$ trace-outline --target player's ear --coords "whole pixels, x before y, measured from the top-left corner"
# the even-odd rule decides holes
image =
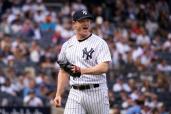
[[[72,21],[72,25],[75,25],[76,23],[76,21]]]
[[[73,29],[76,29],[77,25],[76,26],[76,21],[72,21],[72,25]]]

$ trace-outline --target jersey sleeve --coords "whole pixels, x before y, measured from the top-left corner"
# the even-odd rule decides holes
[[[62,46],[61,50],[57,58],[58,58],[58,61],[66,61],[66,59],[67,61],[65,52],[66,48],[66,44],[64,43]]]
[[[108,62],[106,61],[111,61],[111,54],[109,50],[109,48],[106,42],[104,41],[101,43],[100,43],[98,51],[97,59],[97,63]]]

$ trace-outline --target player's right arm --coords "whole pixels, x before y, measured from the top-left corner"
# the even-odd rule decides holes
[[[53,101],[54,105],[57,107],[61,106],[62,95],[64,91],[66,86],[68,85],[68,81],[69,81],[67,72],[66,72],[62,69],[60,69],[58,75],[57,84],[57,88],[56,95]],[[58,60],[61,61],[66,61],[65,51],[66,49],[66,43],[64,43],[62,47],[59,55],[58,56]]]
[[[56,95],[54,99],[54,104],[56,107],[60,107],[61,105],[62,95],[64,92],[65,88],[68,84],[69,78],[68,80],[68,75],[64,70],[60,69],[58,74],[57,89]]]

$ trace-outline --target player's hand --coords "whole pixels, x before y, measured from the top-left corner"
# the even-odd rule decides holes
[[[75,65],[73,65],[71,70],[72,70],[73,73],[80,73],[81,75],[81,68]]]
[[[60,107],[61,105],[61,103],[62,97],[58,95],[57,94],[53,101],[53,103],[55,106],[56,107]]]

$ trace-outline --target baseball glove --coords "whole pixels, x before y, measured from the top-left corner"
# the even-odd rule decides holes
[[[79,67],[70,63],[71,62],[65,61],[57,61],[58,65],[59,63],[60,68],[61,68],[65,71],[70,75],[73,77],[80,77],[81,76],[81,72]]]

